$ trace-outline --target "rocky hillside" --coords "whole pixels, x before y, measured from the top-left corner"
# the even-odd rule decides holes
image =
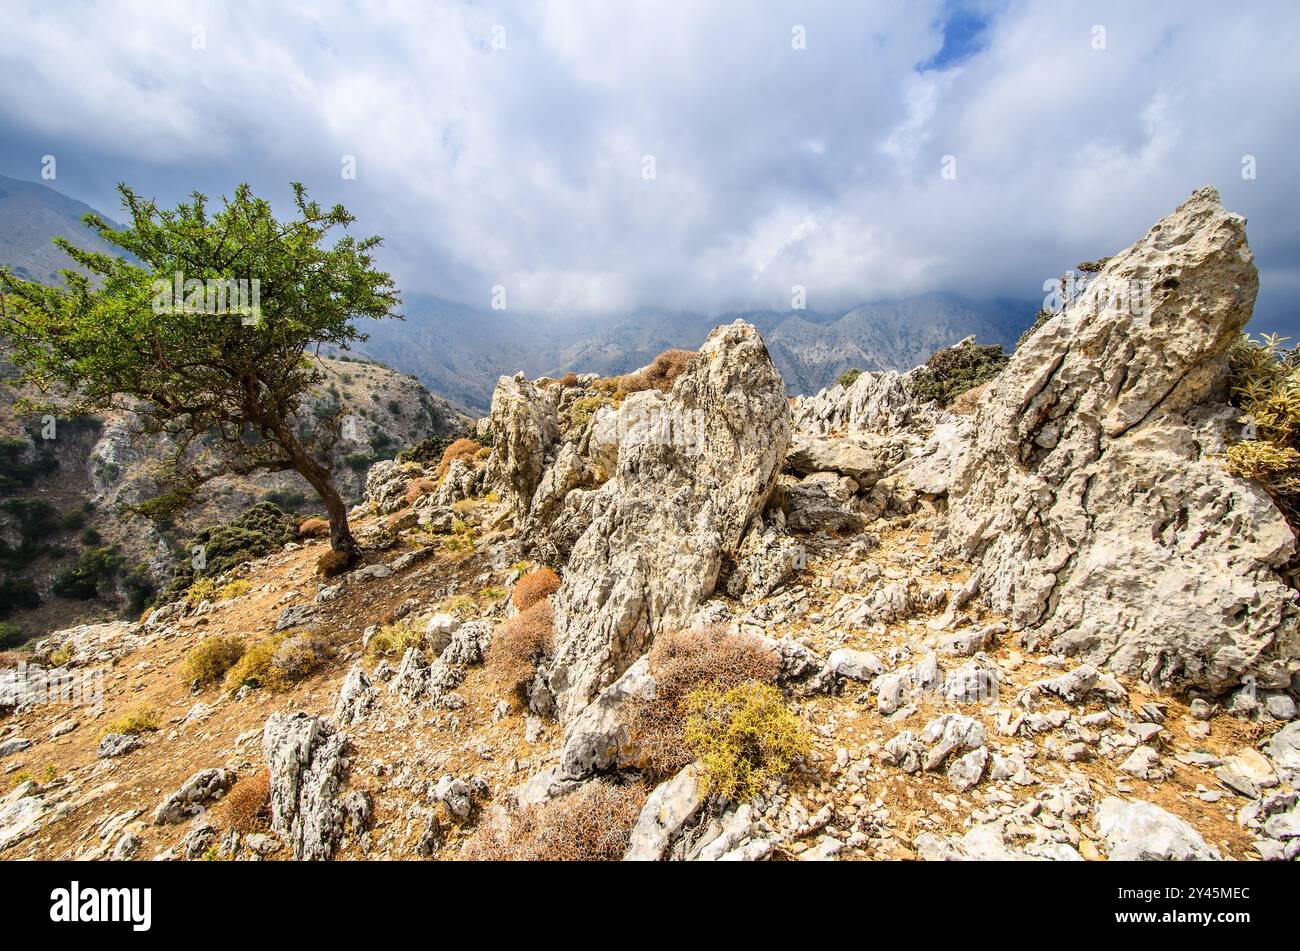
[[[369,469],[364,502],[353,511],[366,564],[336,580],[315,576],[324,542],[307,539],[233,567],[223,586],[156,609],[144,622],[83,626],[50,634],[0,675],[0,858],[823,860],[827,859],[1294,860],[1300,852],[1297,594],[1290,584],[1296,536],[1261,485],[1230,474],[1222,453],[1244,430],[1226,399],[1229,350],[1249,317],[1257,282],[1243,222],[1204,188],[1101,269],[1096,289],[1039,326],[995,379],[944,408],[919,396],[918,371],[864,373],[851,384],[791,399],[759,329],[743,320],[717,327],[683,367],[637,380],[501,378],[474,441],[451,446],[439,464],[381,462]],[[1135,315],[1105,290],[1149,281],[1149,307]]]
[[[197,504],[163,525],[131,514],[131,508],[158,495],[157,469],[166,457],[168,445],[141,431],[140,419],[126,412],[98,417],[56,418],[50,430],[39,416],[17,413],[15,402],[22,392],[0,386],[0,437],[5,469],[0,476],[0,541],[3,545],[0,583],[25,586],[21,597],[0,598],[1,618],[29,635],[123,610],[138,614],[149,596],[171,577],[173,557],[199,527],[227,522],[257,502],[269,500],[289,512],[311,515],[321,508],[313,489],[295,472],[223,477],[211,483]],[[303,411],[303,427],[341,404],[351,410],[344,418],[343,437],[332,452],[336,482],[346,498],[359,500],[370,465],[428,437],[455,434],[471,421],[444,400],[429,394],[418,382],[377,364],[348,360],[324,360],[328,380]],[[88,577],[81,586],[57,585],[59,576],[81,568]]]

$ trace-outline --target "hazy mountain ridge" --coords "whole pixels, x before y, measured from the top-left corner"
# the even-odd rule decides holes
[[[55,236],[64,237],[81,247],[108,253],[120,253],[82,223],[82,217],[94,209],[45,185],[0,176],[0,264],[10,267],[21,277],[46,283],[58,282],[58,270],[72,266],[72,261],[51,242]]]
[[[752,311],[713,315],[648,309],[623,317],[593,319],[582,324],[473,308],[425,295],[408,295],[405,320],[368,325],[369,340],[357,347],[358,352],[416,376],[431,390],[475,410],[486,411],[496,379],[501,375],[556,376],[571,371],[616,375],[640,368],[668,347],[694,348],[716,325],[743,318],[760,329],[791,394],[809,394],[833,383],[846,369],[911,369],[938,349],[973,334],[982,342],[1012,344],[1032,319],[1033,305],[1027,302],[976,301],[950,294],[934,293],[898,301],[864,304],[845,313]]]

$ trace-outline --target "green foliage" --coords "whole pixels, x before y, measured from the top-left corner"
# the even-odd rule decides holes
[[[714,686],[700,687],[687,698],[686,746],[700,761],[702,787],[705,793],[736,801],[744,801],[763,791],[769,782],[788,773],[799,758],[808,756],[812,743],[795,713],[786,705],[779,689],[769,684],[750,682],[722,691]]]
[[[172,601],[182,596],[200,576],[211,578],[227,573],[238,564],[269,554],[295,538],[298,520],[269,502],[260,502],[228,523],[206,528],[199,532],[179,555],[171,580],[161,596],[163,601]],[[193,568],[191,551],[198,545],[204,546],[205,567],[198,572]]]
[[[50,550],[50,538],[62,529],[62,520],[54,506],[42,499],[23,497],[14,497],[0,501],[0,511],[16,519],[19,542],[16,547],[0,540],[0,564],[15,569],[24,568],[34,558]]]
[[[285,512],[299,512],[307,501],[305,493],[297,489],[280,488],[266,492],[264,500],[276,506]]]
[[[138,563],[127,571],[121,578],[120,585],[126,597],[124,609],[128,615],[138,616],[151,599],[158,589],[148,564]]]
[[[39,452],[33,453],[31,459],[26,459],[30,446],[26,440],[15,437],[0,437],[0,497],[7,496],[19,489],[31,486],[35,480],[56,470],[58,466],[58,460],[51,455]]]
[[[946,406],[959,395],[996,377],[1009,360],[1000,345],[983,345],[964,341],[959,344],[935,352],[926,363],[914,373],[911,383],[914,393],[921,399],[936,401],[940,406]]]
[[[85,549],[75,564],[58,572],[50,589],[54,594],[63,597],[81,600],[87,600],[97,597],[110,597],[113,592],[113,582],[122,564],[122,555],[116,547],[98,547]]]
[[[853,385],[860,376],[862,372],[859,368],[850,368],[843,373],[836,381],[836,385],[847,388]]]
[[[453,443],[464,438],[469,438],[470,433],[464,429],[451,434],[440,436],[431,436],[397,453],[396,461],[400,463],[417,462],[426,464],[439,462],[448,448]]]
[[[1268,335],[1255,342],[1245,335],[1230,351],[1230,400],[1241,409],[1250,437],[1236,443],[1227,449],[1227,469],[1234,474],[1261,482],[1294,527],[1300,524],[1300,349],[1283,347],[1286,338]]]
[[[15,649],[25,641],[25,634],[20,626],[11,622],[0,622],[0,650]]]
[[[244,183],[213,212],[202,193],[170,210],[122,185],[118,186],[130,223],[119,231],[93,212],[83,221],[125,256],[81,250],[62,237],[54,241],[82,270],[62,270],[63,287],[47,287],[0,268],[0,329],[10,338],[21,381],[46,396],[58,390],[76,412],[100,411],[141,400],[146,430],[174,434],[178,449],[161,474],[171,484],[190,491],[221,473],[297,469],[339,514],[344,507],[320,459],[338,438],[339,413],[332,413],[304,445],[296,430],[296,412],[327,378],[323,363],[306,355],[323,346],[343,349],[366,337],[355,326],[356,319],[390,317],[400,300],[389,274],[374,268],[373,253],[381,238],[332,237],[356,220],[340,205],[325,210],[294,183],[292,217],[282,220]],[[229,307],[227,296],[240,281],[247,290],[245,299]],[[339,543],[356,547],[345,531]],[[184,492],[166,499],[184,502]]]
[[[34,583],[28,578],[13,576],[0,577],[0,617],[4,617],[16,609],[31,609],[41,604],[41,598],[35,587]]]

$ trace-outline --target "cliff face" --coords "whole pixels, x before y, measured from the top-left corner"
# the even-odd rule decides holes
[[[0,802],[0,857],[442,858],[821,859],[1295,859],[1300,853],[1297,595],[1282,579],[1295,543],[1283,516],[1258,486],[1228,474],[1219,453],[1237,435],[1235,413],[1222,402],[1226,352],[1248,317],[1256,281],[1242,223],[1204,189],[1099,271],[1095,290],[1143,288],[1138,311],[1112,294],[1075,300],[1033,334],[996,378],[943,408],[918,396],[917,373],[872,372],[809,397],[789,399],[758,329],[743,322],[718,327],[671,381],[630,395],[592,375],[561,380],[502,377],[478,436],[439,464],[376,463],[354,514],[365,565],[328,582],[312,574],[325,543],[311,539],[234,568],[224,597],[161,606],[144,621],[63,629],[37,644],[29,666],[0,674],[0,755],[19,767],[50,763],[51,776],[26,778]],[[252,659],[222,679],[197,677],[192,659],[213,634],[247,642]],[[50,678],[108,669],[98,711],[50,700]],[[131,734],[114,719],[146,703],[163,729]]]

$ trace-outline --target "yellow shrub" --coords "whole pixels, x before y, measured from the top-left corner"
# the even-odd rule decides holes
[[[408,648],[423,645],[423,633],[406,624],[390,624],[384,626],[371,637],[367,646],[367,653],[371,658],[402,656]]]
[[[287,689],[295,682],[304,678],[324,665],[329,659],[332,652],[328,640],[321,635],[305,632],[294,635],[277,634],[250,645],[234,666],[227,672],[224,685],[227,690],[234,690],[245,684],[258,686],[277,691]]]
[[[1261,483],[1293,525],[1300,524],[1300,368],[1297,364],[1297,350],[1282,347],[1283,339],[1271,334],[1255,343],[1246,335],[1235,345],[1230,354],[1231,399],[1242,411],[1242,422],[1248,425],[1248,438],[1230,447],[1226,454],[1228,470],[1238,476],[1253,479]]]
[[[467,595],[455,595],[445,600],[441,605],[441,609],[445,612],[461,615],[475,610],[476,606],[473,599]]]
[[[245,653],[245,643],[235,636],[216,635],[204,638],[187,653],[182,664],[181,673],[184,680],[188,683],[208,684],[218,682],[222,677]]]
[[[218,594],[219,600],[226,600],[242,596],[250,591],[250,583],[244,579],[236,579],[229,582],[219,590]]]
[[[248,592],[250,588],[249,582],[243,579],[236,579],[220,585],[215,577],[200,577],[194,581],[186,591],[184,598],[188,605],[192,607],[206,600],[213,603],[240,596]]]
[[[73,654],[70,648],[64,647],[60,647],[53,651],[49,656],[49,662],[52,667],[62,667],[72,659]]]
[[[139,707],[120,716],[109,724],[107,733],[135,735],[146,732],[156,732],[160,726],[157,712],[151,708],[145,707]]]
[[[799,758],[807,756],[811,748],[811,741],[795,713],[786,704],[779,690],[772,685],[749,682],[723,692],[712,686],[700,687],[687,698],[686,747],[700,760],[702,791],[743,802],[764,790],[769,781],[787,774]]]

